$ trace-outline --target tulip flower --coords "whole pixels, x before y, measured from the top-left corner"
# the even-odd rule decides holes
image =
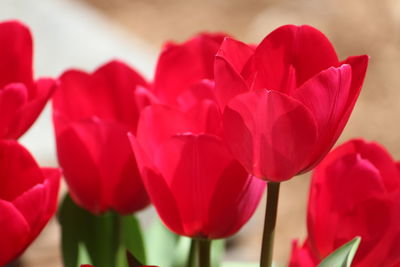
[[[60,176],[60,172],[58,169],[46,168],[40,168],[28,151],[14,140],[2,140],[0,143],[0,174],[1,172],[0,184],[0,266],[3,266],[15,259],[20,255],[39,234],[52,216],[56,210]]]
[[[33,76],[32,56],[33,47],[31,34],[28,28],[19,22],[15,21],[0,22],[0,113],[2,114],[0,120],[0,138],[5,139],[17,139],[27,131],[39,115],[56,87],[56,83],[53,79],[45,78],[34,80]]]
[[[68,70],[60,77],[60,88],[55,92],[53,100],[53,118],[55,129],[58,159],[63,171],[72,198],[79,205],[95,214],[99,214],[109,210],[114,210],[121,214],[129,214],[147,206],[149,201],[137,168],[135,157],[131,150],[127,136],[128,132],[136,132],[138,117],[142,108],[150,102],[152,97],[145,88],[148,84],[140,75],[122,62],[112,61],[101,67],[91,74],[77,70]]]
[[[217,115],[212,104],[204,103],[193,113],[185,113],[173,108],[164,105],[154,104],[142,111],[137,132],[137,136],[131,135],[131,141],[145,185],[153,204],[164,223],[172,231],[180,235],[205,239],[223,238],[234,234],[251,216],[258,204],[264,189],[264,183],[260,180],[248,175],[245,169],[234,159],[220,135],[221,130]]]
[[[301,247],[295,241],[290,266],[295,267],[307,267],[316,266],[324,258],[336,249],[356,236],[361,236],[360,246],[355,256],[352,267],[385,266],[400,266],[400,230],[399,226],[400,216],[400,179],[399,164],[395,162],[386,150],[377,143],[369,143],[360,139],[354,139],[342,145],[329,154],[317,167],[313,173],[309,199],[307,223],[308,227],[308,238]]]
[[[215,79],[219,101],[223,108],[223,118],[226,138],[234,155],[250,173],[267,181],[280,182],[311,169],[326,155],[338,138],[346,124],[357,99],[365,76],[368,60],[367,56],[354,56],[342,61],[339,60],[331,43],[321,32],[309,26],[285,25],[270,33],[256,48],[227,37],[222,44],[215,62]]]
[[[163,51],[159,57],[156,69],[153,86],[153,91],[160,102],[168,105],[180,107],[184,109],[193,104],[193,94],[197,97],[201,96],[208,97],[214,92],[209,92],[209,88],[208,84],[213,83],[214,71],[214,58],[226,34],[218,33],[203,33],[197,35],[191,39],[181,44],[177,44],[170,42],[165,44]]]
[[[221,34],[200,34],[182,44],[168,43],[159,58],[152,91],[159,101],[142,110],[136,134],[131,134],[131,141],[145,185],[153,204],[164,223],[171,231],[184,236],[206,239],[222,238],[234,234],[250,217],[258,204],[265,186],[248,174],[230,152],[222,135],[222,123],[220,110],[216,101],[213,74],[214,58],[225,35]]]

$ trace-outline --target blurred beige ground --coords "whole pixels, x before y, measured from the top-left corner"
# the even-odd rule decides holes
[[[394,156],[400,159],[400,128],[399,124],[400,104],[400,77],[399,73],[400,53],[400,1],[396,0],[285,0],[270,0],[266,1],[256,0],[205,0],[201,1],[187,0],[69,0],[73,1],[83,1],[105,15],[109,19],[147,42],[149,46],[158,49],[165,40],[173,40],[182,41],[199,31],[224,31],[246,42],[258,43],[269,31],[283,24],[310,24],[324,32],[333,43],[340,57],[344,58],[351,55],[366,54],[371,56],[370,66],[363,90],[357,105],[339,143],[353,137],[363,136],[367,139],[377,141],[385,145]],[[305,215],[309,177],[296,177],[282,185],[276,240],[275,257],[280,266],[284,266],[290,251],[292,238],[305,238]],[[248,225],[232,241],[228,257],[235,260],[257,260],[259,256],[264,203]],[[47,229],[45,233],[27,253],[27,260],[34,261],[38,259],[37,253],[45,246],[47,255],[58,249],[55,234],[57,227]],[[59,266],[53,260],[46,265],[46,261],[26,266]]]

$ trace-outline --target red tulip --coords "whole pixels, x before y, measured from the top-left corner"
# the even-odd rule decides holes
[[[27,131],[39,115],[56,87],[55,81],[47,78],[35,81],[33,78],[32,59],[32,38],[29,29],[24,25],[16,21],[0,22],[0,113],[2,114],[0,120],[0,138],[5,139],[17,139]]]
[[[53,116],[56,135],[58,158],[66,179],[72,198],[82,207],[96,214],[112,209],[124,215],[141,209],[150,204],[138,171],[134,155],[131,150],[127,136],[128,132],[136,132],[137,123],[140,110],[151,101],[151,95],[144,89],[147,85],[143,78],[128,66],[120,62],[113,61],[101,67],[92,74],[76,70],[68,70],[60,77],[60,88],[55,92],[53,102]]]
[[[375,143],[368,143],[362,140],[352,140],[339,147],[332,152],[318,165],[313,174],[308,207],[308,239],[302,247],[294,246],[291,266],[296,267],[316,266],[320,261],[336,249],[356,236],[361,236],[361,242],[352,266],[358,267],[381,266],[397,266],[400,262],[400,230],[399,226],[400,216],[400,174],[399,165],[395,162],[384,148]]]
[[[44,168],[40,168],[27,150],[15,141],[7,140],[2,140],[0,143],[0,174],[1,172],[0,184],[0,266],[3,266],[18,257],[38,235],[55,212],[57,204],[57,200],[59,187],[60,173],[59,169]]]
[[[223,118],[226,138],[234,155],[248,171],[258,177],[275,182],[286,180],[298,174],[312,169],[333,146],[346,124],[360,91],[364,78],[368,61],[368,56],[350,57],[343,61],[339,61],[332,45],[322,33],[312,27],[287,25],[279,28],[271,33],[255,48],[227,37],[222,44],[215,62],[215,79],[219,102],[224,107]]]
[[[248,175],[244,168],[232,156],[222,136],[222,123],[220,110],[216,102],[213,74],[213,63],[215,55],[223,38],[222,34],[201,34],[182,44],[168,44],[159,59],[154,84],[154,93],[158,99],[158,104],[153,104],[142,111],[136,136],[131,134],[131,141],[147,191],[159,215],[170,230],[181,235],[213,239],[225,237],[234,234],[251,216],[258,204],[265,186],[262,182]]]
[[[235,233],[250,217],[258,204],[264,189],[264,183],[258,179],[253,179],[233,157],[230,153],[223,139],[217,135],[221,128],[213,120],[217,120],[212,105],[199,106],[196,113],[186,114],[172,108],[160,105],[153,105],[142,112],[138,128],[137,139],[132,135],[131,140],[148,193],[159,215],[169,229],[178,234],[187,236],[213,239],[226,237]],[[207,113],[211,116],[201,116]]]
[[[215,34],[204,33],[198,35],[182,44],[167,43],[158,60],[154,81],[153,89],[160,102],[165,104],[179,106],[182,108],[192,105],[192,94],[201,95],[205,97],[211,96],[209,90],[203,88],[199,88],[204,80],[212,81],[214,74],[214,59],[222,41],[226,35],[217,33]]]

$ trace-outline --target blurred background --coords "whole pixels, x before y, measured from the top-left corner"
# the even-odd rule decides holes
[[[246,0],[92,0],[0,0],[0,20],[18,18],[32,27],[35,43],[35,66],[37,76],[58,76],[66,68],[74,67],[90,70],[112,58],[121,58],[151,78],[159,49],[165,40],[183,41],[200,31],[224,31],[245,42],[258,43],[273,29],[284,24],[309,24],[323,31],[333,43],[341,59],[351,55],[366,54],[371,56],[370,66],[362,93],[351,118],[338,144],[352,137],[362,137],[382,143],[396,158],[400,158],[400,104],[400,0]],[[304,239],[306,230],[305,223],[306,205],[309,182],[309,176],[300,176],[282,184],[276,237],[275,260],[284,267],[294,238]],[[258,261],[261,242],[264,202],[248,225],[228,242],[227,259],[241,261]],[[60,266],[59,236],[57,223],[54,219],[36,241],[25,253],[22,259],[24,266],[37,267]],[[57,166],[48,107],[36,124],[21,140],[32,152],[42,165]],[[145,212],[144,217],[149,218],[153,214],[151,208]]]

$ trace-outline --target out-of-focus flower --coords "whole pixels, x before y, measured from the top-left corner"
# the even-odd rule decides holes
[[[352,266],[358,267],[381,266],[400,266],[400,230],[399,226],[400,216],[400,177],[399,164],[395,162],[384,148],[375,143],[368,143],[360,139],[356,139],[343,144],[332,152],[318,165],[313,174],[308,207],[308,237],[303,246],[298,246],[296,241],[294,245],[290,267],[307,267],[316,266],[324,258],[340,246],[357,236],[362,238]]]
[[[234,155],[251,174],[266,180],[276,182],[284,181],[298,174],[312,169],[328,152],[336,141],[345,126],[354,106],[362,85],[366,71],[368,60],[367,56],[350,57],[343,61],[339,61],[334,49],[328,39],[319,31],[309,26],[286,25],[277,29],[270,34],[256,47],[250,46],[230,38],[225,39],[218,53],[215,64],[215,81],[220,104],[224,107],[223,118],[226,138]]]
[[[9,140],[2,140],[0,143],[0,228],[0,267],[5,265],[19,256],[38,235],[49,220],[56,210],[60,177],[61,175],[59,169],[45,168],[40,168],[27,150],[15,141]]]
[[[168,45],[161,55],[158,64],[155,80],[154,94],[159,98],[159,104],[153,104],[143,110],[139,122],[137,135],[131,135],[131,142],[149,195],[159,215],[168,228],[174,232],[186,236],[212,239],[226,237],[235,233],[250,218],[258,204],[265,187],[263,182],[250,176],[237,160],[231,154],[223,138],[221,114],[215,96],[213,77],[213,60],[223,35],[201,34],[181,45]]]
[[[82,207],[96,214],[112,209],[122,214],[128,214],[141,209],[148,205],[149,201],[137,168],[136,161],[127,137],[128,132],[136,132],[137,122],[141,109],[150,102],[151,96],[145,88],[147,84],[143,78],[128,66],[121,62],[113,61],[101,67],[91,74],[76,70],[68,70],[60,77],[60,88],[55,92],[53,100],[53,117],[56,135],[58,159],[64,173],[72,198]]]
[[[15,21],[0,22],[0,126],[0,138],[5,139],[17,139],[27,131],[39,115],[56,87],[56,82],[52,79],[46,78],[40,79],[35,81],[33,76],[32,55],[33,50],[31,33],[27,27],[19,22]]]
[[[218,33],[203,33],[196,36],[182,44],[177,44],[170,42],[165,44],[164,48],[158,60],[153,86],[153,91],[161,103],[177,106],[184,108],[193,105],[193,97],[210,97],[209,84],[213,84],[214,70],[214,62],[215,56],[226,34]]]

